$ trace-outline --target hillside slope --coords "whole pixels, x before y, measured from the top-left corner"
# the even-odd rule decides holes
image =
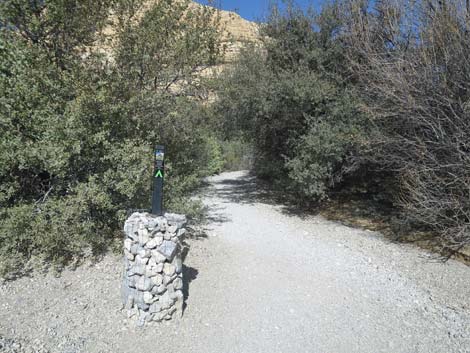
[[[222,45],[225,49],[225,53],[222,59],[223,63],[228,63],[233,62],[243,45],[250,43],[260,43],[259,25],[255,23],[242,18],[241,16],[234,12],[217,9],[214,15],[214,23],[218,22],[222,35]],[[115,38],[117,22],[112,14],[109,19],[111,23],[101,32],[105,39],[98,44],[94,49],[104,53],[109,57],[112,57],[113,46],[117,43]],[[145,2],[138,13],[134,17],[138,20],[159,0],[150,0]],[[206,6],[192,1],[189,6],[194,9],[200,9]]]

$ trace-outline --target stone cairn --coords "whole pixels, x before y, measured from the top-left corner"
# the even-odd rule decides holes
[[[138,316],[138,326],[143,326],[146,322],[170,320],[178,310],[182,315],[183,300],[184,298],[182,290],[183,286],[181,248],[182,238],[186,231],[183,227],[186,222],[186,216],[167,213],[163,216],[157,216],[147,213],[133,213],[125,222],[124,230],[125,234],[124,247],[124,271],[122,287],[122,298],[124,307],[127,311],[128,317]]]

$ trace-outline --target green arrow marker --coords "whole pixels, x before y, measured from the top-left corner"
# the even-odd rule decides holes
[[[158,177],[163,178],[162,171],[161,170],[157,170],[157,172],[155,176],[156,177]]]

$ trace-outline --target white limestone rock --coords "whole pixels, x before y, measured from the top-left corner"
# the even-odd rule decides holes
[[[169,263],[164,263],[163,270],[164,274],[171,277],[176,271],[176,267],[173,265]]]
[[[153,239],[149,240],[145,246],[148,249],[153,249],[160,245],[161,243],[158,238],[151,238]],[[163,242],[163,237],[162,240]]]
[[[182,273],[183,268],[182,259],[179,257],[175,257],[172,262],[172,263],[175,267],[176,273]]]
[[[149,261],[149,257],[141,257],[140,255],[136,255],[135,257],[135,261],[136,265],[147,265],[147,264]]]
[[[149,249],[145,249],[143,248],[139,250],[138,255],[139,257],[144,259],[146,258],[150,258],[151,256],[151,251]],[[148,260],[147,261],[148,263]]]
[[[158,313],[162,310],[161,305],[157,302],[156,302],[152,304],[149,309],[149,312],[153,314]]]
[[[136,280],[136,288],[141,291],[150,291],[153,285],[151,279],[143,276],[142,276]]]
[[[163,282],[163,276],[161,274],[157,274],[156,276],[151,277],[152,284],[158,286],[160,286]]]
[[[171,241],[165,240],[164,240],[162,244],[158,248],[158,252],[165,256],[166,260],[172,261],[173,258],[176,253],[177,249],[177,244]]]
[[[143,293],[143,299],[146,304],[151,304],[156,300],[152,294],[151,292],[147,291]]]
[[[173,282],[173,286],[175,290],[179,290],[183,288],[183,282],[181,278],[176,278]]]
[[[124,249],[124,253],[126,258],[130,261],[134,261],[135,257],[135,255],[130,252],[126,249]]]
[[[144,246],[150,239],[149,233],[147,229],[145,228],[138,230],[138,240],[141,246]]]
[[[166,213],[165,212],[164,217],[168,220],[169,224],[173,224],[178,226],[178,228],[181,228],[186,224],[187,220],[185,215],[183,215],[172,213]]]
[[[133,242],[130,238],[126,238],[124,241],[124,249],[125,249],[129,252],[131,252],[131,248],[133,244]]]

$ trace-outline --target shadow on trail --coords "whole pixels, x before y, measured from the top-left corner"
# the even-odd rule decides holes
[[[246,204],[250,205],[259,204],[275,205],[280,207],[281,212],[288,215],[294,215],[303,218],[318,214],[318,207],[314,205],[302,206],[296,203],[294,198],[285,191],[277,190],[264,181],[257,178],[251,174],[246,174],[235,179],[229,178],[211,181],[215,189],[214,194],[224,202],[228,202],[240,204]],[[224,222],[224,215],[217,221]],[[208,210],[212,213],[212,209]]]
[[[224,207],[212,205],[213,206],[207,206],[205,207],[205,211],[206,215],[204,220],[206,225],[209,224],[214,224],[216,225],[231,221],[230,220],[230,219],[226,214],[224,211]]]
[[[183,266],[183,278],[184,278],[182,291],[183,291],[184,300],[183,304],[182,313],[183,315],[187,305],[187,301],[189,297],[189,286],[192,281],[196,279],[199,272],[197,269],[184,265]]]

